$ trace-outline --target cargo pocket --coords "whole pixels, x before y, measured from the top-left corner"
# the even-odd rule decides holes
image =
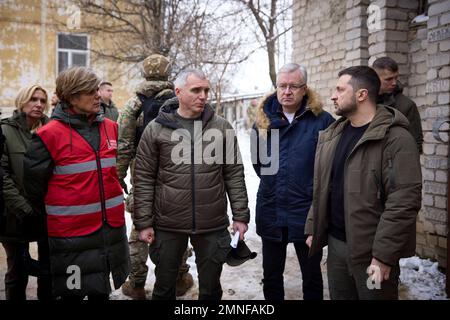
[[[158,265],[159,262],[161,245],[162,241],[157,239],[149,246],[149,255],[152,262],[156,265]]]
[[[229,233],[226,229],[224,233],[220,235],[219,239],[217,239],[217,246],[216,250],[212,254],[212,261],[217,262],[215,263],[221,264],[225,263],[227,258],[228,253],[231,251],[231,245],[230,247],[231,238]]]

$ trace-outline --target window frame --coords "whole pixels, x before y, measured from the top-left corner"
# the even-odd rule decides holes
[[[86,56],[86,63],[85,67],[89,67],[90,65],[90,38],[88,34],[84,33],[58,32],[56,36],[56,76],[61,72],[64,70],[59,70],[59,53],[62,52],[66,52],[68,55],[68,67],[66,68],[69,68],[73,66],[73,59],[72,55],[75,54],[85,54]],[[81,36],[86,38],[87,49],[85,50],[74,49],[60,48],[59,45],[59,36],[61,35],[74,36]]]

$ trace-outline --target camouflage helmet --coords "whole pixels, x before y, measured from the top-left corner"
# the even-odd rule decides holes
[[[152,54],[145,59],[144,60],[142,66],[142,76],[148,80],[167,80],[170,74],[171,70],[171,64],[170,60],[166,57],[159,54]]]

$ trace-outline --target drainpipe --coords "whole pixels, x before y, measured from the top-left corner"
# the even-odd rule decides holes
[[[447,180],[447,254],[446,258],[447,262],[446,269],[446,291],[447,297],[450,297],[450,239],[449,235],[450,227],[450,149],[449,151],[448,157]],[[434,138],[438,141],[444,143],[448,144],[450,139],[449,135],[450,129],[441,130],[441,127],[445,124],[450,124],[450,120],[437,120],[433,125],[433,130],[432,128]],[[441,132],[445,132],[448,139],[444,140],[441,137]]]
[[[449,153],[449,163],[447,179],[448,180],[447,191],[447,253],[446,280],[446,289],[447,297],[450,297],[450,239],[449,235],[450,225],[450,151]]]

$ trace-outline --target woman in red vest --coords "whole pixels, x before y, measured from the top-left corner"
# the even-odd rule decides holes
[[[119,288],[125,280],[129,271],[129,254],[124,215],[123,192],[116,173],[117,124],[105,118],[100,113],[100,98],[97,91],[100,80],[92,70],[82,67],[74,67],[61,72],[56,80],[56,92],[60,100],[51,117],[53,121],[39,129],[33,139],[25,157],[24,166],[24,174],[28,181],[25,187],[26,193],[36,212],[46,214],[54,295],[66,299],[82,299],[86,296],[90,299],[108,300],[111,289],[109,277],[111,272],[115,289]]]

